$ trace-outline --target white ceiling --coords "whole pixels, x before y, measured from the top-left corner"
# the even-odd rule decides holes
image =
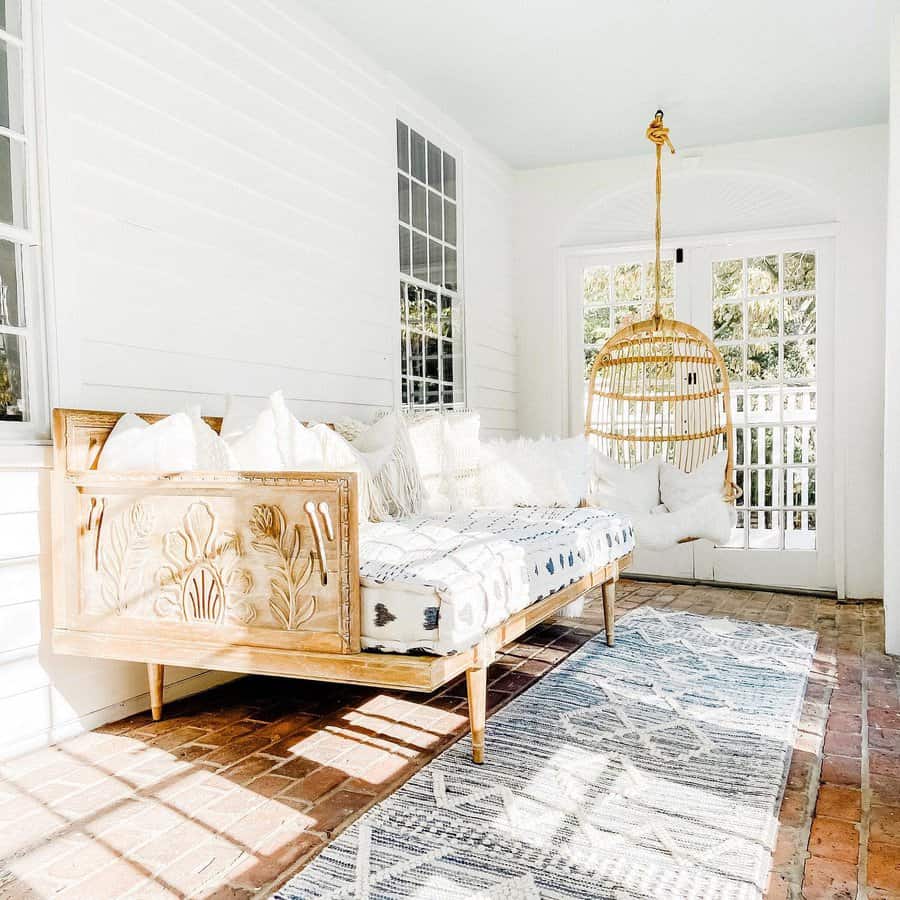
[[[646,152],[644,129],[658,105],[664,109],[678,147],[781,136],[886,121],[888,100],[888,28],[894,0],[556,0],[301,0],[373,57],[461,123],[474,136],[515,167],[524,168]]]

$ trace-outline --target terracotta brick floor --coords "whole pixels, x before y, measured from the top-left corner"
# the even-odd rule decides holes
[[[465,690],[458,682],[431,697],[268,678],[244,678],[210,692],[167,706],[167,719],[156,724],[144,713],[0,766],[0,897],[149,898],[163,897],[236,898],[269,894],[363,810],[387,794],[466,730]],[[818,629],[820,640],[784,799],[769,898],[900,898],[900,702],[897,659],[883,655],[883,616],[880,604],[840,605],[832,601],[760,592],[622,582],[619,613],[644,604]],[[491,671],[489,702],[495,710],[603,628],[601,614],[591,603],[581,619],[560,621],[537,628],[497,660]]]

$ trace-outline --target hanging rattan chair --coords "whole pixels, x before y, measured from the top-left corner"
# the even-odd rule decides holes
[[[623,327],[604,344],[595,357],[589,377],[585,433],[592,444],[620,465],[631,468],[658,455],[687,474],[721,451],[727,451],[722,499],[733,504],[738,492],[733,482],[733,435],[728,377],[724,360],[712,340],[692,325],[663,317],[660,300],[661,184],[661,148],[666,143],[674,154],[661,114],[658,110],[646,133],[656,146],[656,232],[655,305],[652,317]]]

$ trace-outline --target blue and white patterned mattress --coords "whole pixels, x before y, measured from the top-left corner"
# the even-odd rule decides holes
[[[393,652],[423,652],[446,655],[476,644],[482,634],[516,612],[633,550],[634,538],[630,520],[616,513],[591,508],[526,508],[483,510],[410,518],[365,525],[360,533],[360,569],[363,648]]]

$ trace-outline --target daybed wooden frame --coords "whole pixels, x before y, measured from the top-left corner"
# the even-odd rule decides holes
[[[262,472],[112,473],[96,471],[97,458],[120,413],[58,409],[54,411],[54,462],[52,527],[54,650],[64,653],[147,663],[152,716],[162,718],[164,665],[282,676],[431,693],[465,671],[474,761],[483,762],[487,669],[496,651],[590,589],[601,587],[608,644],[613,644],[615,584],[631,557],[624,557],[515,614],[489,632],[472,648],[449,657],[361,652],[356,474],[345,472]],[[205,419],[217,432],[222,420]]]

